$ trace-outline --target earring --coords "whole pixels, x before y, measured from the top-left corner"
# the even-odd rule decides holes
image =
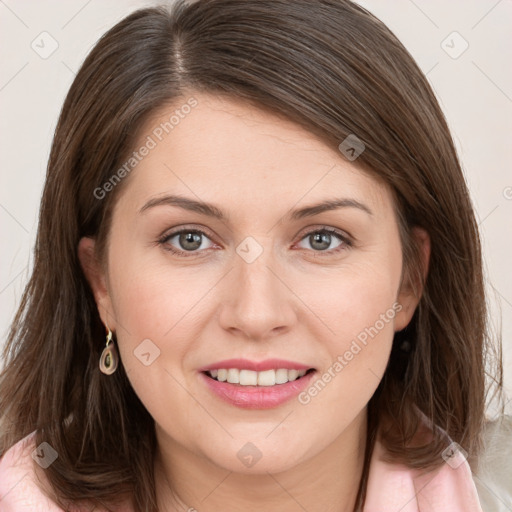
[[[119,358],[115,344],[112,339],[112,332],[107,325],[108,333],[106,339],[106,345],[102,352],[99,363],[99,367],[101,372],[107,375],[111,375],[116,371],[118,364]]]

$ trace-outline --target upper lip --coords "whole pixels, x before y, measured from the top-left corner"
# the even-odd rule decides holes
[[[250,370],[255,371],[263,371],[273,369],[286,369],[307,370],[313,367],[292,361],[280,359],[268,359],[261,361],[254,361],[238,358],[240,359],[231,359],[219,361],[203,367],[199,371],[204,372],[204,371],[233,368]]]

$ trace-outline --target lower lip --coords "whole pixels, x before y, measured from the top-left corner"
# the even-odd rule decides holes
[[[272,386],[245,386],[224,382],[220,382],[203,373],[200,374],[208,388],[220,398],[230,404],[241,408],[250,409],[268,409],[276,407],[286,402],[296,396],[308,386],[317,371],[313,371],[296,380],[283,384],[279,384]]]

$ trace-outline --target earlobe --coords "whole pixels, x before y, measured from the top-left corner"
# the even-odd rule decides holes
[[[113,317],[111,300],[109,294],[106,283],[106,277],[101,265],[96,256],[95,245],[95,239],[88,237],[83,237],[78,244],[78,257],[83,271],[91,289],[101,318],[104,324],[109,326],[112,330],[115,328]]]
[[[405,328],[410,322],[417,307],[423,293],[424,284],[427,278],[430,260],[431,244],[429,235],[423,228],[415,227],[412,231],[411,235],[414,239],[420,253],[421,265],[421,272],[417,274],[408,275],[402,284],[397,300],[402,307],[395,317],[395,331],[399,331]]]

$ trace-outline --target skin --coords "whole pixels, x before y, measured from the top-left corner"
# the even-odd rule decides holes
[[[389,358],[394,333],[409,323],[419,299],[406,281],[401,286],[402,252],[391,190],[303,128],[238,101],[194,91],[198,104],[132,171],[115,205],[105,266],[95,256],[93,239],[83,238],[79,245],[80,259],[94,293],[101,318],[114,331],[121,358],[133,388],[155,420],[159,450],[155,465],[158,501],[162,510],[186,510],[189,506],[203,512],[223,510],[285,512],[353,511],[362,470],[366,431],[367,404],[379,383]],[[403,308],[368,343],[306,406],[295,399],[271,410],[244,410],[221,401],[204,386],[197,369],[220,360],[239,356],[258,361],[273,357],[302,362],[324,374],[364,328],[371,326],[398,301]],[[214,203],[230,217],[226,222],[166,204],[139,211],[149,200],[173,193]],[[345,207],[293,221],[286,218],[290,210],[337,197],[349,198],[363,203],[373,214],[354,207]],[[186,256],[173,255],[166,247],[186,250],[176,235],[162,244],[157,240],[176,227],[205,230],[200,247]],[[309,234],[326,226],[351,235],[352,246],[331,235],[324,252]],[[236,247],[250,235],[264,251],[250,264],[237,254]],[[160,349],[160,356],[146,367],[133,352],[147,338]],[[236,453],[249,441],[263,454],[251,468],[242,464]],[[157,124],[166,119],[183,102],[159,111],[141,134],[139,147]],[[428,235],[417,232],[428,262]],[[173,482],[179,506],[165,481]]]

